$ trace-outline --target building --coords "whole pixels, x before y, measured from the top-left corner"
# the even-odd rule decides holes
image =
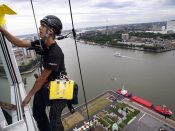
[[[152,25],[152,31],[162,31],[162,27],[158,25]]]
[[[24,59],[24,54],[22,48],[13,48],[13,51],[18,65],[21,65],[23,63]]]
[[[124,42],[129,40],[129,34],[127,33],[123,34],[122,35],[122,39]]]
[[[171,21],[167,21],[167,25],[166,30],[167,33],[175,33],[175,20],[169,20]]]
[[[0,65],[2,65],[2,61],[0,57]]]
[[[31,60],[35,60],[36,58],[36,53],[32,50],[28,50],[25,48],[17,47],[13,47],[13,49],[16,59],[16,60],[19,67],[20,65],[29,63]]]
[[[119,128],[117,124],[118,123],[114,123],[112,126],[112,131],[118,131],[119,129]]]

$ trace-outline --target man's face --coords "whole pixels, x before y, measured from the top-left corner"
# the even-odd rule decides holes
[[[46,36],[47,33],[48,35],[48,27],[45,23],[41,22],[40,21],[39,34],[41,38],[47,37]]]
[[[48,38],[48,37],[53,35],[54,33],[53,29],[47,26],[44,22],[40,22],[39,33],[40,37],[43,38]]]

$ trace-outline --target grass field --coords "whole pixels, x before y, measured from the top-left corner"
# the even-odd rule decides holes
[[[67,117],[66,117],[62,120],[65,130],[71,129],[72,128],[76,126],[76,124],[84,120],[85,120],[86,116],[87,116],[87,112],[85,106],[83,107],[78,111]],[[107,99],[105,99],[111,95],[108,93],[107,93],[102,96],[96,99],[91,101],[88,105],[88,107],[89,115],[91,116],[95,114],[99,111],[103,109],[105,107],[111,104],[111,102]]]
[[[71,115],[67,117],[62,120],[65,130],[67,130],[71,128],[81,121],[85,120],[84,119],[84,117],[78,112],[76,112]]]
[[[88,107],[89,115],[92,116],[93,115],[102,109],[106,106],[112,103],[110,101],[105,98],[110,95],[108,93],[104,95],[99,98],[98,98],[90,103],[89,105],[88,103]],[[85,117],[87,114],[86,108],[84,106],[82,113]]]

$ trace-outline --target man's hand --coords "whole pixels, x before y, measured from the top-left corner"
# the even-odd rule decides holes
[[[31,96],[27,95],[25,99],[24,99],[22,103],[22,107],[25,107],[29,102],[31,98]]]
[[[4,29],[1,25],[0,28],[0,32],[2,33]]]

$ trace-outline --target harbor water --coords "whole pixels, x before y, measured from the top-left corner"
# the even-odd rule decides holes
[[[89,100],[106,91],[107,90],[116,90],[123,87],[133,94],[152,102],[155,105],[165,105],[175,112],[175,75],[175,51],[171,51],[160,53],[154,53],[135,50],[125,49],[110,47],[104,47],[97,45],[91,45],[77,42],[78,46],[79,55],[82,72],[83,80],[85,88],[87,100]],[[61,47],[64,53],[65,57],[65,63],[69,78],[74,80],[78,83],[79,87],[79,103],[81,104],[84,102],[84,98],[79,69],[78,62],[74,40],[69,38],[64,40],[58,41],[59,46]],[[27,74],[21,76],[27,78],[27,83],[26,87],[27,93],[33,85],[35,79],[33,75],[39,71],[35,70],[34,72]],[[115,52],[120,53],[121,56],[114,56]]]

